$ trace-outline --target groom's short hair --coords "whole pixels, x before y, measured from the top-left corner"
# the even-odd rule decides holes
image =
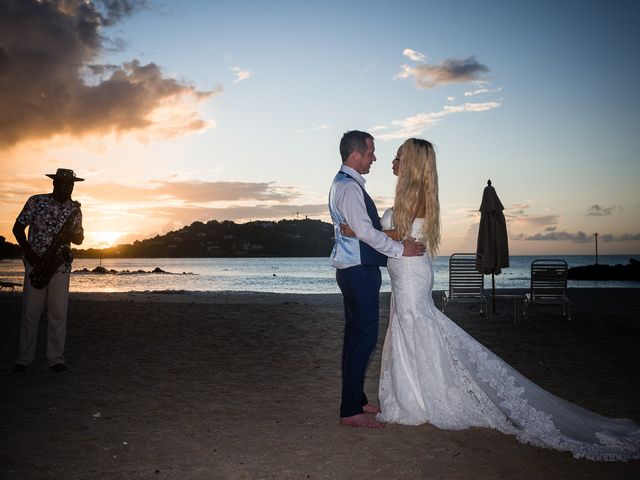
[[[373,136],[367,132],[354,130],[345,132],[341,140],[339,148],[343,164],[347,160],[353,151],[358,150],[363,155],[367,148],[366,139],[374,140]]]

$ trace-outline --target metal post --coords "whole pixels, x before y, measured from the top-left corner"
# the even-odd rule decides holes
[[[492,310],[495,315],[495,280],[494,271],[492,271]],[[495,271],[495,266],[494,269]]]

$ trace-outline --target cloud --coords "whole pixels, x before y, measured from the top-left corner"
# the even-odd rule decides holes
[[[397,79],[403,79],[414,77],[417,87],[423,89],[427,89],[455,83],[464,83],[474,81],[479,79],[481,74],[489,72],[489,68],[476,60],[474,56],[463,59],[447,59],[438,65],[433,65],[425,63],[421,63],[415,66],[406,65],[402,65],[400,71],[392,78]]]
[[[579,243],[585,243],[590,242],[593,237],[592,235],[586,235],[583,231],[579,231],[576,233],[572,233],[564,231],[552,231],[554,232],[542,233],[538,233],[533,235],[523,236],[523,240],[538,241],[569,241]]]
[[[373,133],[379,131],[388,129],[387,128],[387,126],[381,125],[377,125],[368,129],[368,132]]]
[[[419,52],[409,48],[403,50],[403,55],[416,62],[420,62],[425,60],[425,55]]]
[[[233,206],[221,208],[212,208],[192,206],[184,208],[182,207],[172,207],[156,210],[154,208],[154,215],[158,214],[162,217],[171,218],[184,224],[188,224],[198,219],[202,221],[215,219],[220,220],[243,221],[291,218],[297,215],[302,218],[306,216],[317,216],[326,215],[328,208],[324,202],[320,204],[305,204],[251,205]]]
[[[328,129],[331,127],[327,126],[329,125],[324,124],[314,127],[314,130],[321,130]]]
[[[593,235],[588,235],[581,231],[574,233],[563,231],[551,231],[547,233],[539,233],[531,235],[518,234],[516,237],[520,240],[543,241],[568,241],[578,243],[585,243],[592,242],[594,237]],[[640,241],[640,233],[633,234],[627,233],[622,235],[606,234],[598,235],[599,240],[609,243],[612,242],[621,242]]]
[[[102,31],[104,27],[112,26],[140,9],[146,2],[130,0],[102,0],[81,2],[45,0],[4,0],[0,5],[0,94],[0,145],[10,146],[24,140],[48,138],[60,133],[73,136],[141,131],[157,125],[157,133],[170,136],[201,130],[211,125],[200,117],[197,110],[201,103],[220,92],[220,88],[210,91],[199,91],[192,85],[164,76],[159,66],[154,63],[142,64],[136,59],[117,65],[100,64],[95,62],[109,43]],[[170,122],[177,119],[177,126]],[[180,111],[172,116],[171,111]]]
[[[509,209],[505,211],[506,219],[515,223],[520,227],[524,228],[531,227],[535,227],[537,228],[557,225],[560,219],[559,215],[552,214],[548,215],[529,215],[523,210],[514,211]]]
[[[611,216],[614,212],[624,210],[619,206],[602,207],[599,205],[595,204],[590,207],[587,210],[586,216]]]
[[[640,241],[640,233],[632,234],[626,234],[617,236],[612,234],[599,235],[598,238],[604,242],[619,242],[636,241]]]
[[[167,182],[152,182],[151,186],[146,188],[116,184],[97,184],[86,188],[86,194],[94,198],[111,200],[116,199],[127,202],[134,201],[147,201],[151,198],[158,200],[177,200],[183,203],[198,203],[240,201],[287,202],[299,197],[300,193],[292,187],[280,187],[271,182],[201,182],[189,181]]]
[[[443,115],[445,114],[465,112],[481,112],[491,110],[497,108],[502,105],[498,102],[485,102],[483,103],[466,103],[462,105],[452,106],[445,106]]]
[[[241,202],[289,203],[301,197],[303,193],[293,187],[279,186],[272,182],[213,182],[179,181],[174,182],[156,181],[147,186],[134,186],[111,183],[98,184],[86,182],[78,185],[74,192],[74,198],[80,199],[84,205],[135,204],[135,209],[142,208],[153,209],[178,205],[182,208],[194,207],[222,202],[228,203]],[[45,177],[27,179],[20,182],[7,183],[0,185],[0,199],[5,205],[13,204],[18,212],[27,196],[52,190],[51,180]]]
[[[452,106],[444,106],[440,112],[422,113],[399,120],[392,120],[392,125],[398,129],[396,131],[380,135],[376,138],[382,140],[401,139],[421,135],[424,131],[440,122],[442,118],[450,114],[468,112],[481,112],[491,110],[501,106],[500,102],[488,102],[484,103],[466,103],[462,105]]]
[[[237,66],[233,66],[229,69],[236,75],[236,79],[234,81],[236,84],[251,77],[252,73],[250,71],[242,69],[241,67]]]
[[[493,89],[490,89],[486,87],[481,87],[474,90],[469,91],[465,91],[464,94],[465,97],[474,96],[482,94],[497,93],[502,91],[502,87],[497,88]]]
[[[231,56],[225,54],[225,61],[229,67],[229,69],[236,77],[234,81],[234,85],[244,80],[248,79],[252,76],[252,72],[249,71],[242,68],[236,64]]]

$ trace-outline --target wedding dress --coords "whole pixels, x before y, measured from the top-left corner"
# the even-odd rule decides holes
[[[414,425],[429,423],[443,429],[464,429],[470,427],[489,427],[514,436],[521,442],[571,452],[575,457],[596,460],[623,460],[640,458],[640,426],[630,420],[607,418],[565,401],[534,384],[461,329],[435,306],[432,298],[433,274],[429,255],[418,257],[389,258],[388,265],[392,289],[389,324],[383,349],[379,394],[382,412],[377,418],[384,422]],[[412,228],[412,236],[419,239],[424,219],[415,219]],[[392,215],[388,210],[382,219],[383,229],[391,229]]]

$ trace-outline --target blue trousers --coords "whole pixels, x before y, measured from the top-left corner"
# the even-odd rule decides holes
[[[381,284],[381,274],[378,266],[361,265],[343,269],[336,270],[336,279],[343,296],[345,315],[345,324],[342,363],[342,387],[340,417],[347,417],[363,413],[363,407],[368,401],[364,391],[365,374],[370,356],[377,343],[379,326],[379,292]]]

